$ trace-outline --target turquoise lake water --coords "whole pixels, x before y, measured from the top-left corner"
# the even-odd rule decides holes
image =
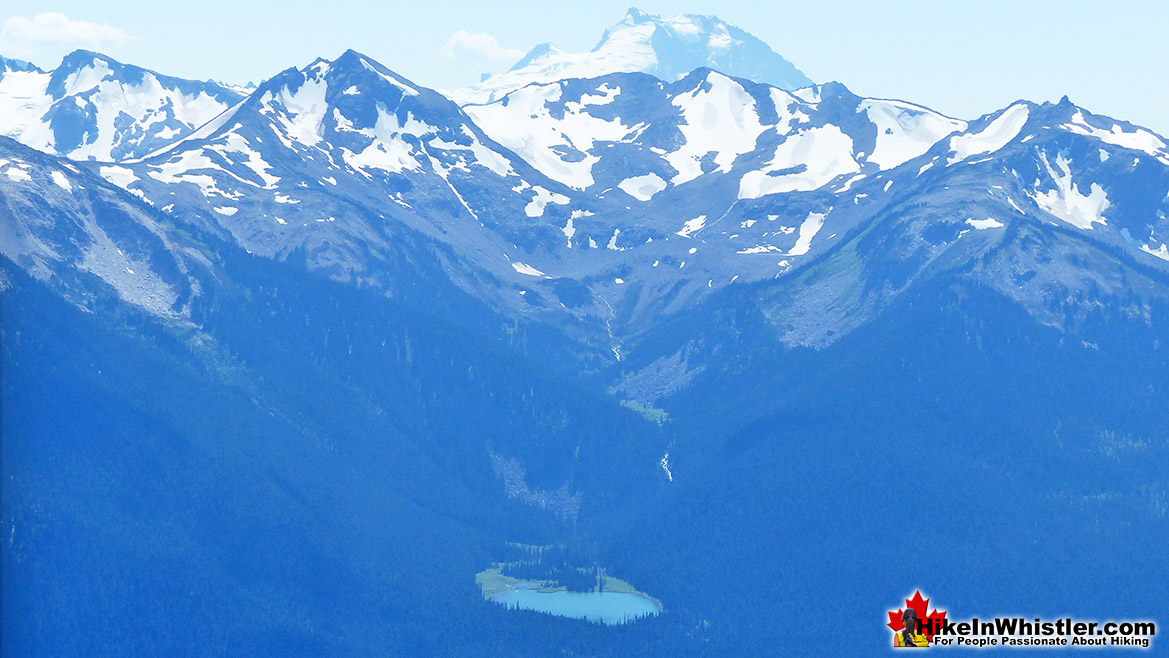
[[[569,592],[565,591],[543,592],[533,589],[515,589],[491,595],[490,599],[509,607],[532,610],[559,616],[582,619],[611,625],[625,623],[641,617],[658,615],[661,611],[656,603],[637,594],[614,592]]]

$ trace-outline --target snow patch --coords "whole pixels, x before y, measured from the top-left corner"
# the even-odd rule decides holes
[[[1001,228],[1005,225],[996,219],[990,218],[977,220],[973,219],[967,219],[965,223],[978,230],[986,230],[996,228]]]
[[[653,172],[645,175],[624,179],[617,187],[636,199],[643,202],[648,201],[655,195],[665,189],[667,185],[666,181]]]
[[[737,251],[736,254],[748,254],[773,253],[783,253],[782,249],[773,245],[756,245],[756,246]]]
[[[681,230],[677,231],[675,234],[685,238],[689,238],[695,233],[703,228],[707,219],[706,215],[701,215],[685,222]]]
[[[703,174],[701,163],[710,153],[714,153],[715,171],[729,171],[732,164],[739,155],[754,150],[758,137],[763,130],[754,98],[737,82],[721,74],[711,73],[706,78],[707,84],[701,85],[690,93],[677,96],[671,102],[679,108],[684,123],[677,127],[683,136],[683,144],[664,158],[677,173],[670,181],[677,186]]]
[[[834,125],[826,125],[805,130],[790,136],[776,147],[775,154],[762,168],[747,173],[741,178],[738,199],[752,199],[771,194],[798,191],[807,191],[819,188],[841,175],[859,172],[860,166],[852,156],[853,143],[851,138]]]
[[[260,103],[265,107],[263,113],[274,115],[275,120],[284,130],[285,134],[294,141],[313,147],[321,141],[323,122],[327,108],[326,95],[328,84],[325,79],[310,79],[306,78],[294,93],[285,86],[275,95],[270,92],[266,92]],[[278,102],[283,108],[283,112],[276,111],[272,102]]]
[[[547,177],[581,191],[593,185],[592,167],[601,157],[590,153],[595,143],[619,141],[630,133],[631,127],[623,125],[619,119],[607,120],[592,116],[585,111],[583,103],[563,103],[559,118],[554,117],[552,108],[560,102],[562,91],[560,83],[527,86],[509,94],[504,102],[464,108],[478,126],[493,139],[514,152]]]
[[[1169,165],[1169,154],[1166,150],[1166,144],[1154,134],[1146,130],[1138,128],[1131,132],[1126,132],[1118,124],[1113,124],[1110,131],[1090,125],[1083,115],[1083,111],[1077,110],[1070,123],[1063,124],[1059,127],[1074,133],[1091,137],[1107,143],[1129,149],[1138,150],[1157,158],[1163,163]],[[1101,163],[1107,159],[1107,154],[1101,149]]]
[[[1158,249],[1154,250],[1148,245],[1143,245],[1140,250],[1167,261],[1169,261],[1169,247],[1163,242]]]
[[[544,277],[545,275],[543,272],[527,264],[518,261],[510,263],[515,271],[521,274],[536,277]]]
[[[0,76],[0,116],[4,122],[0,128],[5,136],[13,137],[26,145],[41,151],[53,152],[54,135],[48,122],[41,120],[55,100],[46,92],[51,74],[34,71],[9,71]]]
[[[865,174],[856,174],[845,181],[843,185],[838,189],[836,193],[839,194],[848,191],[855,182],[864,178],[865,178]]]
[[[430,127],[408,115],[405,124],[399,122],[397,115],[388,112],[379,103],[374,127],[356,131],[374,140],[360,152],[356,153],[342,147],[342,156],[345,162],[356,169],[371,168],[393,173],[398,173],[404,170],[419,170],[422,166],[415,156],[413,146],[401,139],[402,134],[422,135],[430,131]]]
[[[31,176],[24,170],[14,166],[10,166],[5,172],[5,173],[9,179],[15,182],[28,182],[32,180]]]
[[[866,161],[875,163],[883,170],[894,168],[925,153],[942,138],[955,132],[967,129],[966,121],[949,118],[921,107],[898,101],[866,99],[859,104],[857,112],[864,112],[877,129],[876,146]]]
[[[1056,163],[1059,172],[1052,168],[1045,151],[1041,157],[1047,172],[1055,184],[1055,188],[1046,192],[1038,192],[1030,196],[1041,208],[1056,217],[1080,229],[1091,230],[1094,224],[1106,225],[1107,221],[1103,214],[1111,205],[1103,188],[1095,182],[1091,183],[1089,195],[1084,195],[1073,181],[1069,161],[1061,154],[1057,154]]]
[[[66,177],[62,172],[55,170],[51,172],[51,179],[60,188],[68,192],[72,192],[72,186]]]
[[[568,219],[565,225],[561,230],[565,236],[567,241],[567,248],[572,249],[572,239],[576,232],[576,229],[573,224],[576,211],[574,211],[573,216]]]
[[[827,213],[814,213],[809,214],[799,227],[799,234],[795,244],[787,254],[791,256],[798,256],[807,254],[809,252],[812,240],[823,226]]]
[[[102,166],[99,170],[99,174],[108,181],[113,184],[126,190],[129,185],[138,180],[137,177],[131,169],[119,166]]]
[[[569,198],[561,194],[552,192],[540,186],[533,186],[534,197],[525,207],[525,214],[530,217],[539,217],[544,214],[545,206],[550,203],[558,205],[564,205],[569,202]]]
[[[607,249],[614,251],[623,251],[627,248],[617,246],[617,240],[620,233],[620,228],[615,229],[609,241],[606,246]]]
[[[993,153],[1004,147],[1017,136],[1029,117],[1029,109],[1025,104],[1019,103],[1010,107],[979,132],[954,136],[950,140],[950,149],[953,154],[949,158],[947,165],[951,165],[973,156]]]
[[[218,188],[216,180],[210,175],[189,173],[196,170],[211,170],[231,174],[220,168],[200,150],[192,150],[173,156],[167,161],[152,167],[158,171],[147,172],[151,177],[168,184],[187,182],[198,186],[202,194],[206,197],[220,196],[228,198],[238,198],[240,194],[230,194]],[[111,167],[107,169],[122,169],[118,167]],[[134,174],[126,170],[130,176]]]
[[[225,144],[209,146],[209,149],[218,152],[226,157],[230,154],[242,155],[245,159],[240,163],[255,173],[266,189],[274,189],[281,179],[268,172],[271,167],[260,154],[251,148],[246,138],[234,132],[229,132],[224,137]],[[235,158],[228,158],[234,161],[239,160]]]

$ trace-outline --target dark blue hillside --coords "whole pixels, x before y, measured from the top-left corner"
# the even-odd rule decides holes
[[[704,630],[716,655],[754,655],[767,646],[793,646],[808,637],[831,637],[832,648],[859,655],[887,642],[884,613],[919,588],[955,616],[1014,614],[1147,617],[1169,600],[1167,495],[1169,481],[1169,305],[1156,304],[1149,325],[1118,313],[1122,300],[1101,299],[1076,338],[1037,324],[1015,305],[989,289],[946,276],[914,292],[870,325],[823,351],[764,349],[775,340],[765,328],[728,308],[712,326],[739,339],[708,365],[707,375],[669,408],[679,427],[700,426],[671,451],[677,485],[651,514],[618,535],[606,559],[673,604],[680,625]]]
[[[213,344],[142,316],[97,289],[93,313],[82,313],[6,262],[3,301],[4,652],[16,655],[95,655],[220,653],[229,646],[247,655],[443,654],[491,655],[478,643],[502,633],[527,639],[567,624],[541,616],[510,616],[482,601],[472,578],[504,541],[563,542],[599,523],[603,515],[653,483],[661,441],[655,427],[603,397],[567,383],[491,338],[490,315],[435,287],[389,300],[209,241],[203,247],[230,278],[195,310]],[[491,470],[490,450],[522,462],[531,487],[584,491],[578,525],[508,499]]]

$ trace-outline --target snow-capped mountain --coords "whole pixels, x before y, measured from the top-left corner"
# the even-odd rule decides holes
[[[807,629],[772,623],[842,582],[861,583],[840,604],[862,615],[915,575],[906,553],[941,563],[977,600],[1002,600],[1024,586],[1046,610],[1126,601],[1133,619],[1165,601],[1169,448],[1161,440],[1169,415],[1169,150],[1162,136],[1071,104],[1018,102],[975,120],[954,119],[903,101],[861,98],[834,82],[789,90],[700,67],[675,81],[636,71],[531,83],[489,103],[461,106],[354,51],[277,74],[195,129],[162,137],[148,113],[118,119],[154,137],[117,143],[140,155],[113,162],[70,160],[0,136],[0,339],[6,556],[4,604],[5,640],[20,655],[175,654],[230,644],[280,656],[299,646],[330,655],[629,655],[756,655],[803,641]],[[611,632],[503,610],[470,588],[487,566],[533,554],[512,541],[565,542],[548,553],[606,557],[665,602],[658,620]],[[913,498],[964,511],[919,537],[886,520]],[[59,103],[93,104],[98,135],[121,82],[104,75],[101,85]],[[2,83],[31,86],[56,75],[4,60]],[[871,654],[871,636],[837,653]],[[748,604],[726,612],[718,602],[746,595]],[[1060,588],[1070,571],[1092,580]],[[24,606],[23,591],[48,597]],[[576,582],[590,570],[563,568]]]
[[[493,138],[517,152],[546,175],[570,187],[596,194],[623,192],[629,200],[644,204],[681,186],[708,177],[732,177],[739,187],[727,201],[752,199],[776,193],[815,190],[841,177],[888,170],[924,153],[941,138],[966,127],[966,123],[908,103],[856,97],[840,84],[814,86],[792,92],[700,69],[680,81],[666,84],[641,74],[621,74],[586,80],[571,80],[526,86],[490,104],[464,106],[468,114]]]
[[[27,72],[40,71],[38,67],[31,63],[23,60],[7,58],[0,56],[0,74],[11,72]]]
[[[514,90],[529,84],[577,78],[593,78],[617,72],[643,72],[668,82],[680,79],[695,69],[703,67],[788,90],[809,86],[813,83],[793,65],[751,34],[716,17],[686,14],[665,19],[631,8],[623,19],[605,32],[597,46],[587,53],[567,53],[550,44],[539,44],[507,72],[491,76],[479,84],[446,93],[459,104],[491,102]]]
[[[969,128],[941,140],[926,153],[893,170],[857,180],[845,193],[815,195],[821,206],[832,205],[808,246],[821,254],[788,285],[778,283],[758,299],[784,343],[822,347],[876,318],[904,293],[937,276],[951,272],[1010,298],[1040,323],[1063,328],[1074,326],[1093,306],[1081,301],[1103,297],[1119,300],[1135,318],[1145,314],[1151,301],[1165,297],[1165,276],[1169,268],[1162,245],[1169,233],[1169,170],[1162,140],[1148,131],[1087,112],[1066,101],[1056,104],[1019,103],[970,123]],[[762,236],[761,246],[786,246],[773,235]]]
[[[1127,251],[1137,261],[1161,268],[1169,185],[1165,142],[1147,130],[1093,115],[1068,103],[1050,106],[1020,103],[969,124],[905,102],[858,98],[836,83],[789,92],[701,70],[671,85],[635,73],[527,86],[494,103],[464,108],[489,135],[517,152],[547,176],[588,194],[603,211],[602,216],[580,216],[565,227],[564,253],[600,246],[623,255],[610,261],[597,257],[567,269],[601,280],[597,287],[613,300],[637,299],[627,320],[636,326],[691,305],[726,286],[786,276],[829,251],[841,249],[847,235],[908,204],[927,203],[931,210],[907,212],[928,216],[931,260],[942,252],[939,230],[970,242],[984,239],[1015,216],[1070,227],[1094,242]],[[533,260],[543,271],[561,272],[546,260],[581,259],[563,253]],[[942,199],[957,204],[958,219],[934,214]],[[840,304],[868,318],[863,304]],[[829,335],[840,335],[842,326],[824,326]]]
[[[1043,106],[1022,102],[969,123],[902,101],[860,98],[836,82],[790,91],[701,68],[672,83],[641,72],[531,84],[489,104],[460,106],[350,50],[336,59],[282,72],[213,120],[144,157],[89,168],[182,222],[195,223],[264,257],[303,259],[310,268],[336,279],[391,291],[404,284],[398,264],[438,248],[451,281],[506,314],[568,323],[620,359],[627,341],[671,316],[746,284],[768,285],[805,301],[775,309],[794,329],[779,332],[792,344],[824,345],[862,324],[937,263],[967,263],[1003,246],[1004,229],[1015,223],[1058,227],[1095,249],[1111,249],[1151,268],[1166,268],[1169,157],[1163,140],[1147,130],[1094,115],[1069,103]],[[860,235],[879,225],[898,234],[875,259],[884,280],[879,297],[831,297],[815,286],[791,288],[808,265],[848,254]],[[1079,290],[1087,279],[1068,276],[1068,261],[1049,268],[1037,260],[1035,286],[1005,290],[1041,316],[1053,285]],[[850,295],[870,289],[856,282],[840,289]]]
[[[459,278],[472,280],[485,275],[511,283],[477,286],[476,293],[508,296],[515,305],[524,302],[511,288],[544,276],[520,258],[524,248],[560,242],[559,228],[570,214],[566,187],[543,176],[519,157],[487,138],[453,102],[433,91],[414,84],[359,53],[350,50],[331,62],[321,59],[301,69],[289,69],[260,85],[247,99],[188,136],[144,158],[98,168],[102,176],[171,214],[204,224],[257,254],[280,258],[299,252],[311,266],[336,278],[391,288],[386,263],[401,259],[402,232],[452,248],[452,257],[474,263],[473,267],[458,266]]]
[[[338,278],[394,287],[381,272],[398,250],[387,229],[397,224],[450,247],[463,264],[454,268],[468,290],[514,312],[568,314],[597,327],[644,326],[645,320],[690,306],[730,284],[768,279],[818,255],[827,243],[811,243],[827,209],[810,208],[803,197],[778,198],[780,192],[811,192],[830,185],[846,191],[852,178],[889,169],[921,153],[964,123],[906,103],[860,99],[837,84],[793,93],[703,70],[670,85],[641,73],[530,86],[490,105],[459,108],[437,94],[408,81],[352,50],[336,60],[287,71],[264,83],[250,98],[189,136],[143,159],[99,168],[102,175],[172,214],[196,216],[255,253],[280,258],[303,250],[312,265]],[[569,280],[581,291],[573,303],[564,301]],[[629,299],[627,316],[613,309]]]
[[[188,134],[242,99],[242,94],[211,82],[199,82],[170,77],[131,65],[125,65],[101,54],[80,50],[67,55],[57,69],[48,72],[15,60],[4,60],[0,69],[0,135],[11,137],[38,150],[80,160],[114,161],[142,156]]]

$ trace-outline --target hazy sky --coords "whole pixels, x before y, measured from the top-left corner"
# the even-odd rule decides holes
[[[671,17],[679,13],[714,14],[755,34],[817,82],[838,80],[860,95],[910,100],[960,118],[973,118],[1023,98],[1034,101],[1057,100],[1064,94],[1088,110],[1141,124],[1169,136],[1169,3],[1164,0],[1113,0],[1106,2],[1028,0],[911,0],[896,2],[682,0],[675,2],[644,1],[636,6],[650,13]],[[354,0],[251,2],[216,0],[176,3],[75,0],[6,0],[0,10],[0,54],[30,60],[44,68],[54,68],[64,54],[79,47],[98,50],[120,60],[176,76],[238,83],[261,80],[285,68],[303,66],[320,55],[332,59],[349,47],[361,51],[421,85],[448,89],[476,82],[482,72],[505,70],[525,51],[543,41],[571,51],[591,50],[607,27],[623,18],[631,0],[550,3],[546,1],[455,2],[448,0],[367,3]]]

